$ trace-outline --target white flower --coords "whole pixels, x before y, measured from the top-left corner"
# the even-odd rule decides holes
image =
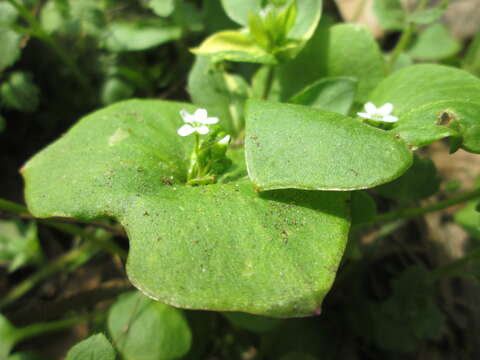
[[[219,140],[218,143],[223,145],[227,145],[230,141],[230,135],[226,135],[226,136]]]
[[[398,121],[398,118],[390,114],[393,110],[393,106],[391,103],[387,103],[378,108],[373,104],[374,103],[369,102],[364,105],[365,112],[358,112],[357,115],[363,118],[368,119],[390,123],[394,123],[394,122]]]
[[[185,123],[186,123],[177,130],[178,135],[183,136],[187,136],[196,132],[199,134],[204,135],[209,132],[209,127],[206,125],[216,124],[219,120],[215,117],[208,117],[207,110],[205,109],[197,109],[194,114],[190,114],[185,110],[181,110],[180,113]]]

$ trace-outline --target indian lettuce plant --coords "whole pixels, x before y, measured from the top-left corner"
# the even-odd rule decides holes
[[[221,5],[234,29],[216,31],[192,49],[195,59],[188,76],[187,87],[191,102],[145,99],[120,101],[84,116],[66,134],[31,158],[22,168],[28,210],[36,219],[67,218],[89,223],[107,218],[115,220],[125,229],[129,242],[126,270],[129,281],[141,292],[124,293],[110,309],[107,321],[112,346],[104,335],[93,335],[71,349],[66,359],[115,359],[115,349],[126,359],[176,359],[186,354],[191,346],[191,330],[179,308],[234,312],[225,316],[236,325],[268,330],[278,320],[236,314],[246,313],[275,318],[305,317],[322,313],[322,302],[333,284],[349,239],[359,230],[388,221],[420,215],[479,197],[477,188],[425,207],[415,206],[378,214],[372,192],[410,205],[439,191],[433,163],[416,155],[424,146],[447,139],[452,153],[460,149],[480,154],[480,80],[473,72],[438,63],[401,63],[402,55],[415,59],[423,50],[420,37],[413,39],[419,26],[435,26],[447,3],[428,8],[422,0],[415,11],[393,17],[383,1],[376,1],[375,10],[385,29],[403,32],[394,50],[385,56],[366,26],[346,23],[335,24],[329,16],[322,16],[322,0],[221,0]],[[14,344],[36,332],[28,328],[15,328],[4,319],[6,355]],[[112,24],[112,36],[104,38],[108,48],[135,46],[139,41],[121,42],[130,23]],[[150,1],[149,5],[158,16],[168,17],[181,1]],[[422,269],[414,269],[396,282],[393,290],[401,295],[410,279],[426,276]],[[470,69],[478,59],[471,50],[466,60]],[[433,318],[439,316],[433,303],[425,303]],[[428,338],[435,330],[419,331],[417,339]],[[172,41],[180,38],[180,28],[169,32]],[[149,40],[155,42],[162,36],[152,30]],[[17,9],[25,9],[14,0],[0,3],[14,4]],[[102,246],[115,253],[109,239]],[[433,287],[429,276],[421,289]],[[379,312],[392,311],[387,302]],[[428,60],[440,60],[433,54]],[[132,332],[124,332],[127,323]]]

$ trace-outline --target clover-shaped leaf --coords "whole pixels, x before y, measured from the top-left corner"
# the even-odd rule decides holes
[[[465,71],[441,65],[424,64],[409,66],[394,73],[382,81],[373,92],[369,100],[376,104],[391,103],[395,106],[395,115],[399,119],[392,132],[398,135],[408,143],[415,146],[423,146],[446,137],[453,136],[455,141],[468,151],[480,154],[480,80],[476,77]]]
[[[86,220],[104,216],[114,217],[124,226],[129,236],[130,244],[127,272],[132,283],[146,294],[162,302],[185,308],[238,311],[281,317],[307,315],[315,312],[332,283],[345,246],[349,227],[349,193],[315,192],[284,190],[259,195],[245,176],[243,158],[236,152],[232,153],[235,166],[230,173],[225,174],[223,183],[195,187],[185,185],[189,157],[193,146],[193,137],[180,137],[176,132],[183,122],[179,112],[183,109],[194,114],[195,108],[188,104],[147,100],[131,100],[113,105],[85,117],[64,136],[30,160],[23,169],[26,185],[26,197],[29,208],[36,217],[56,216],[73,217]]]

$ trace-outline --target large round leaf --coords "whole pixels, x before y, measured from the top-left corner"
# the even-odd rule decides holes
[[[314,190],[354,190],[372,187],[395,179],[407,170],[412,161],[412,155],[405,143],[383,130],[378,129],[337,113],[329,112],[305,106],[253,100],[248,102],[246,136],[246,158],[249,176],[258,189],[266,190],[292,188]]]
[[[480,153],[480,80],[466,71],[440,65],[425,64],[407,67],[394,73],[380,83],[370,97],[370,101],[379,106],[388,102],[394,104],[394,114],[400,119],[392,131],[414,146],[423,146],[445,137],[461,135],[462,146],[468,151]]]
[[[314,313],[331,285],[346,242],[349,225],[349,193],[310,192],[291,189],[258,195],[243,173],[227,177],[231,179],[242,177],[241,181],[197,187],[184,186],[187,162],[193,143],[191,139],[178,136],[176,131],[182,122],[178,112],[182,109],[193,112],[191,105],[170,102],[133,100],[115,104],[84,118],[63,137],[30,160],[23,169],[26,185],[26,200],[35,217],[64,216],[88,220],[105,215],[118,219],[125,227],[131,241],[127,271],[132,283],[152,298],[178,307],[238,311],[274,316],[300,316]]]

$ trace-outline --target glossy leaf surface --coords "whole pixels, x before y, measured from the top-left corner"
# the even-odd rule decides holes
[[[367,125],[339,114],[297,105],[276,103],[253,100],[248,102],[246,136],[246,160],[250,178],[258,189],[265,190],[292,188],[314,190],[352,190],[368,188],[393,180],[407,170],[411,163],[412,156],[406,145],[387,132]]]
[[[476,153],[480,153],[480,80],[473,75],[461,70],[445,66],[425,64],[406,67],[392,74],[381,83],[370,96],[370,101],[379,106],[388,102],[394,105],[394,113],[399,119],[392,131],[408,143],[415,146],[423,146],[445,137],[456,136],[462,147],[469,151]]]
[[[194,187],[184,185],[188,159],[193,143],[192,138],[179,136],[175,133],[182,123],[179,111],[184,108],[192,114],[195,108],[186,104],[157,101],[132,100],[114,105],[85,117],[63,137],[29,161],[22,170],[26,181],[26,198],[31,212],[40,217],[58,216],[92,219],[101,216],[110,216],[120,221],[126,228],[130,241],[127,271],[131,282],[148,295],[165,303],[186,308],[239,311],[274,316],[299,316],[313,313],[331,286],[344,249],[349,227],[349,193],[311,192],[292,190],[258,194],[242,172],[243,161],[238,158],[236,170],[226,176],[223,184]]]

